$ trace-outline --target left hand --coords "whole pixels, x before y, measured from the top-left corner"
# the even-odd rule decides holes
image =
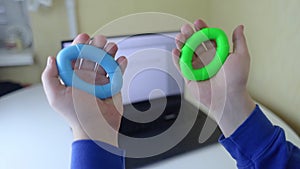
[[[72,129],[74,138],[74,140],[89,139],[102,141],[115,146],[118,146],[118,133],[123,113],[123,107],[121,93],[106,99],[102,100],[81,90],[68,86],[70,87],[65,86],[60,82],[55,58],[50,56],[46,67],[42,74],[42,80],[44,89],[49,103],[53,109],[65,118]],[[94,71],[95,64],[84,59],[80,69],[78,69],[75,62],[74,70],[80,78],[92,84],[100,84],[102,85],[109,82],[109,79],[106,75],[106,73],[102,67],[98,68],[97,72]],[[105,37],[101,35],[96,35],[92,41],[87,34],[80,34],[74,39],[73,44],[89,44],[103,49],[114,57],[117,51],[117,45],[113,43],[108,43]],[[123,56],[117,59],[117,61],[120,66],[123,74],[127,65],[127,59]]]

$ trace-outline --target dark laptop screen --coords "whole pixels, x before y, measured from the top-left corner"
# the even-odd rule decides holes
[[[108,37],[108,42],[115,42],[118,46],[118,51],[116,55],[116,58],[123,56],[127,57],[128,61],[128,65],[124,77],[124,82],[122,92],[123,103],[126,104],[136,103],[149,100],[168,96],[179,95],[183,94],[183,88],[184,82],[181,76],[174,66],[172,58],[172,49],[175,48],[175,37],[178,32],[169,32],[167,33],[159,33],[143,34],[131,36],[124,36]],[[68,41],[62,41],[62,48],[72,44],[69,39]]]

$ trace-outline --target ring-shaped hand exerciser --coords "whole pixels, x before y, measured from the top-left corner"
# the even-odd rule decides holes
[[[121,90],[123,81],[122,74],[121,70],[118,64],[113,57],[103,50],[99,48],[89,45],[80,44],[76,44],[65,48],[60,51],[57,56],[57,64],[60,77],[66,86],[72,86],[88,93],[94,95],[99,98],[102,99],[108,98],[116,94]],[[105,70],[109,77],[110,83],[102,85],[94,85],[87,82],[83,80],[79,77],[77,75],[74,71],[71,64],[72,60],[80,59],[80,58],[98,63]]]
[[[225,33],[225,32],[218,28],[204,28],[196,32],[187,40],[182,49],[179,63],[182,74],[189,80],[197,81],[201,81],[209,79],[215,75],[219,70],[220,69],[227,58],[229,53],[229,46],[228,39]],[[199,69],[194,69],[192,65],[192,61],[194,53],[196,49],[199,45],[208,40],[215,40],[216,42],[216,52],[214,57],[210,63],[209,63],[205,66]]]

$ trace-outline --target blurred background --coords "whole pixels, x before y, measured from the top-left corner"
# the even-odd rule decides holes
[[[52,0],[53,1],[41,0],[38,8],[31,7],[31,11],[23,10],[27,13],[22,15],[21,10],[29,8],[22,8],[12,7],[11,3],[20,4],[23,0],[0,0],[0,26],[1,50],[8,49],[10,54],[1,52],[0,59],[1,64],[0,71],[0,82],[12,82],[23,86],[40,83],[40,75],[46,63],[46,58],[50,55],[55,56],[61,47],[59,43],[63,40],[73,39],[75,33],[85,32],[91,35],[104,25],[114,20],[127,15],[143,12],[160,12],[174,15],[192,22],[196,19],[201,18],[205,20],[209,26],[222,28],[230,38],[235,27],[240,24],[244,25],[251,57],[251,70],[248,88],[253,98],[270,109],[285,121],[300,135],[300,121],[299,108],[300,98],[299,57],[300,24],[299,20],[300,14],[299,8],[300,0],[268,0],[264,1],[256,0],[249,1],[241,0],[229,0],[225,1],[213,0],[191,0],[187,1],[177,0],[153,0],[149,1],[133,0],[116,0],[112,1],[106,0],[74,0],[74,19],[70,21],[70,1]],[[175,31],[180,29],[179,25],[170,23],[168,27],[164,25],[152,25],[151,20],[145,20],[143,24],[136,25],[136,29],[109,30],[105,31],[106,36],[164,31]],[[8,59],[3,55],[18,54],[23,53],[30,58],[23,64],[5,65],[4,61]],[[17,38],[7,38],[7,32],[21,32],[16,34]],[[8,31],[9,25],[19,25],[12,28]],[[13,16],[20,16],[24,19],[17,19]],[[9,46],[9,42],[13,42],[13,46]],[[70,25],[76,26],[71,29]]]

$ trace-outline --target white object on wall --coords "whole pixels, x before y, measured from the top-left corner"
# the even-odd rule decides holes
[[[75,4],[76,5],[74,0],[65,0],[66,12],[67,12],[69,27],[70,34],[70,38],[72,38],[72,39],[78,34],[77,27],[76,10]],[[53,3],[53,0],[26,0],[27,2],[28,10],[31,11],[37,11],[40,6],[42,5],[47,7],[51,7]],[[14,0],[17,1],[25,1],[23,0]]]
[[[0,39],[1,43],[0,52],[0,67],[13,66],[21,66],[30,65],[34,64],[33,49],[32,45],[33,43],[32,32],[31,30],[26,8],[26,4],[27,0],[0,0],[1,5],[0,6],[0,15],[1,13],[0,21],[1,27],[0,31],[1,35]]]
[[[42,5],[47,7],[51,7],[52,5],[52,0],[27,0],[28,9],[31,11],[37,11],[41,4]]]
[[[70,38],[72,39],[76,37],[78,33],[77,26],[76,9],[76,4],[74,0],[65,0],[65,4],[68,18],[69,28],[70,34]],[[51,7],[53,3],[53,0],[24,0],[27,1],[28,10],[31,11],[37,11],[40,6],[42,5],[47,7]],[[14,0],[17,1],[25,1],[23,0]]]
[[[75,1],[73,0],[65,0],[67,14],[68,16],[69,30],[70,34],[70,38],[72,39],[76,37],[78,33],[77,26],[76,9],[75,5]]]

